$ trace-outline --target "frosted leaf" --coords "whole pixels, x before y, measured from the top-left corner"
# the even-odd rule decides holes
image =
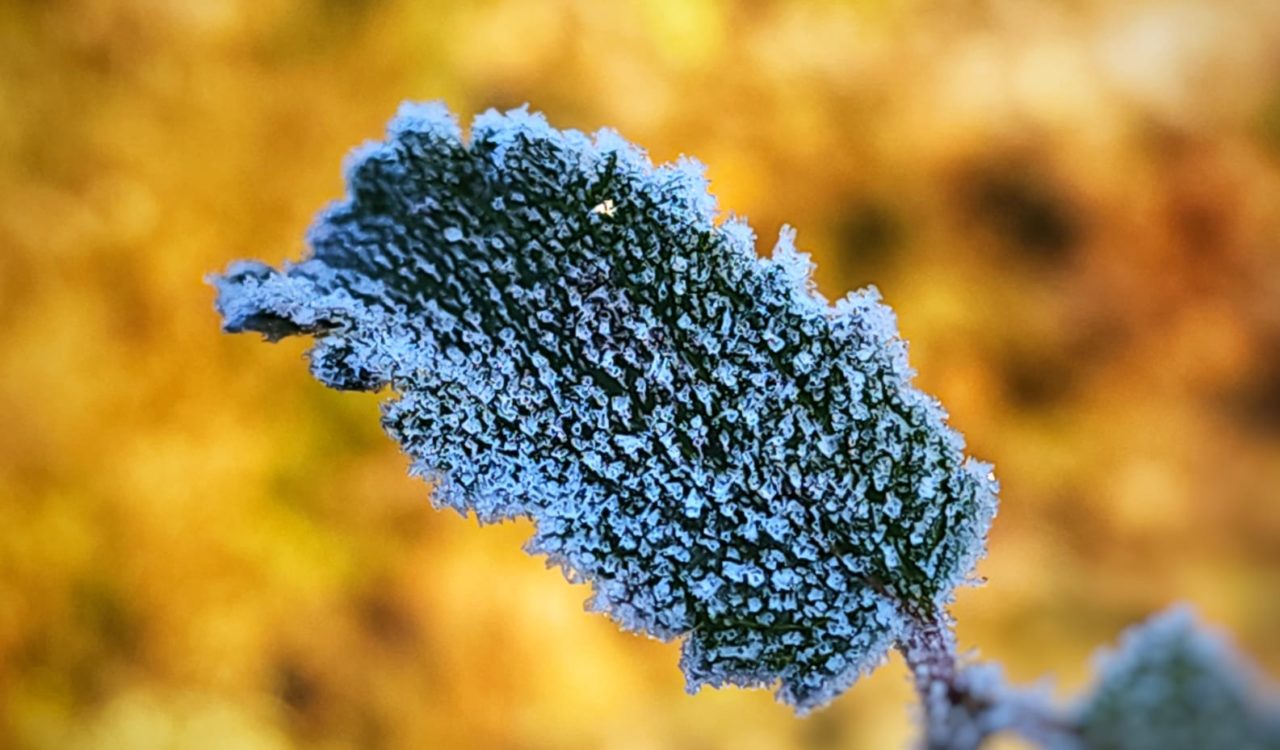
[[[1176,607],[1124,632],[1117,650],[1099,657],[1097,683],[1076,708],[1076,720],[1085,750],[1280,750],[1280,717],[1272,697],[1263,695],[1255,674],[1220,636],[1201,627],[1188,607]]]
[[[323,383],[339,389],[393,390],[382,423],[413,460],[413,471],[434,483],[433,502],[490,522],[523,515],[537,524],[529,548],[594,587],[590,604],[627,628],[665,639],[684,638],[682,664],[691,690],[705,684],[777,685],[780,698],[803,711],[824,704],[878,664],[903,631],[904,611],[931,611],[946,603],[981,554],[997,500],[989,466],[968,460],[940,405],[914,388],[893,314],[869,288],[829,306],[814,291],[808,262],[786,229],[770,259],[757,258],[751,228],[734,218],[720,223],[700,167],[689,160],[654,168],[642,152],[607,130],[593,137],[551,128],[541,116],[522,110],[478,116],[469,144],[444,106],[406,104],[390,123],[387,140],[358,149],[347,165],[349,196],[322,212],[310,233],[310,257],[279,269],[242,261],[215,280],[224,330],[314,336],[311,370]]]

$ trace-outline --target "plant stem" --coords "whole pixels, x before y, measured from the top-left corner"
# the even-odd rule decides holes
[[[929,750],[971,750],[978,747],[984,735],[971,721],[967,727],[951,726],[971,711],[959,711],[970,699],[960,682],[954,642],[949,620],[945,613],[938,611],[928,616],[910,615],[911,629],[898,646],[911,672],[915,687],[920,699],[925,733],[922,745]]]
[[[1058,742],[1076,737],[1076,729],[1069,721],[1054,711],[1047,697],[1007,686],[997,666],[982,664],[961,665],[957,657],[951,618],[940,610],[927,615],[907,614],[912,627],[898,646],[912,674],[912,678],[921,702],[925,734],[922,745],[927,750],[976,750],[989,735],[1006,730],[1013,731],[1038,744],[1058,746]]]

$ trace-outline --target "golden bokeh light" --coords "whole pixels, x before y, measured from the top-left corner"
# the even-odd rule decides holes
[[[663,161],[687,153],[704,161],[723,210],[750,217],[765,247],[785,222],[796,227],[828,297],[874,282],[897,311],[922,386],[944,401],[975,455],[994,462],[1004,490],[979,588],[964,589],[954,607],[961,644],[1000,661],[1017,681],[1051,676],[1065,696],[1088,680],[1090,653],[1124,627],[1173,601],[1190,601],[1272,674],[1280,673],[1280,241],[1280,6],[1272,0],[1019,3],[1013,0],[477,0],[10,0],[0,5],[0,748],[607,748],[619,750],[904,747],[913,734],[910,684],[897,660],[812,717],[798,719],[760,690],[683,692],[676,647],[630,636],[580,606],[587,592],[521,552],[527,525],[489,527],[430,509],[427,491],[377,425],[378,397],[331,393],[308,377],[302,344],[221,335],[204,275],[239,257],[297,258],[314,211],[341,195],[343,154],[379,133],[401,99],[442,99],[464,115],[528,103],[560,127],[613,127]]]

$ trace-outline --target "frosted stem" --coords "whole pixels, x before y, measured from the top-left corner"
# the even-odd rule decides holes
[[[897,645],[911,671],[915,687],[920,697],[925,736],[921,745],[928,750],[974,750],[990,735],[1007,729],[1041,745],[1049,745],[1076,735],[1076,729],[1053,709],[1049,696],[1007,686],[998,666],[987,664],[960,664],[957,657],[951,620],[945,612],[937,611],[927,616],[911,615],[908,635]]]
[[[972,704],[972,700],[961,680],[949,618],[945,613],[938,611],[929,616],[913,616],[911,629],[898,646],[910,670],[920,701],[925,733],[922,745],[929,750],[971,750],[978,747],[984,735],[977,723],[962,720],[986,707]],[[955,726],[958,720],[963,722],[964,726]]]

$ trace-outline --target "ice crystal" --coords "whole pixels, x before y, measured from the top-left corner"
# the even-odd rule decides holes
[[[225,330],[313,336],[312,373],[334,389],[393,390],[382,422],[413,460],[414,472],[433,482],[433,502],[491,522],[524,515],[536,523],[529,547],[593,588],[590,604],[626,628],[666,639],[684,637],[682,663],[691,690],[703,684],[779,685],[779,697],[802,711],[822,705],[879,662],[904,628],[904,612],[932,611],[945,603],[979,557],[997,501],[989,466],[964,458],[963,443],[937,402],[915,388],[894,317],[871,288],[829,305],[813,289],[808,261],[785,229],[769,259],[757,258],[752,231],[737,219],[720,220],[699,166],[689,160],[654,168],[643,153],[611,132],[558,131],[525,109],[477,117],[469,144],[444,106],[406,104],[390,124],[386,141],[360,148],[347,165],[349,196],[322,213],[310,234],[311,256],[278,271],[258,262],[237,262],[215,281]]]
[[[1125,632],[1117,650],[1100,658],[1098,683],[1077,708],[1076,721],[1084,750],[1280,750],[1280,734],[1275,704],[1262,694],[1255,675],[1222,638],[1200,626],[1189,609],[1179,606]]]

